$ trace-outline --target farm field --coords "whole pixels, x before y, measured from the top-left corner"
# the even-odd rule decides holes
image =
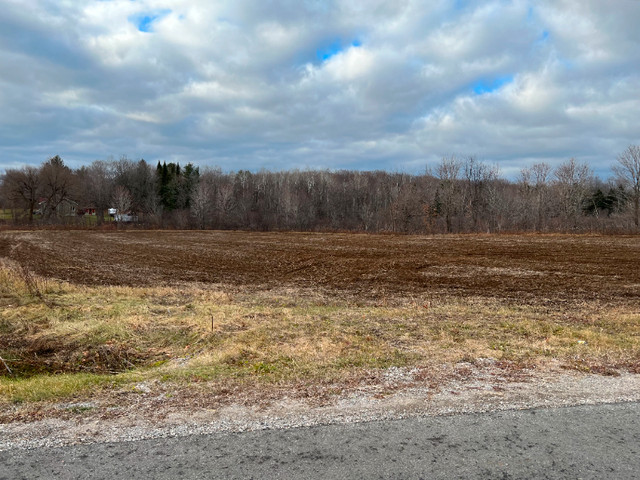
[[[0,233],[0,355],[7,365],[0,364],[0,402],[28,403],[117,392],[150,382],[203,391],[220,398],[238,391],[283,390],[307,395],[321,388],[338,391],[376,381],[391,368],[411,369],[413,381],[437,385],[445,366],[491,363],[508,375],[517,375],[525,369],[555,367],[608,375],[640,371],[640,236],[499,235],[403,236],[392,235],[167,231],[119,231],[111,232],[55,230],[51,231],[5,231]]]
[[[0,256],[18,261],[38,275],[86,285],[166,286],[182,282],[233,285],[262,290],[285,286],[317,289],[367,301],[392,300],[399,297],[447,294],[465,297],[474,296],[509,299],[530,303],[539,303],[595,300],[621,302],[638,300],[640,281],[640,237],[499,235],[423,236],[281,233],[133,231],[101,233],[90,231],[33,231],[0,233]]]

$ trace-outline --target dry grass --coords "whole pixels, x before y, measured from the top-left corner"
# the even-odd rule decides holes
[[[260,290],[233,286],[181,283],[170,286],[85,286],[34,276],[29,280],[17,265],[5,261],[0,270],[0,354],[14,374],[5,370],[0,378],[0,402],[33,401],[64,397],[105,388],[132,386],[141,381],[156,380],[186,385],[197,381],[240,382],[244,385],[290,383],[307,384],[345,381],[364,372],[395,366],[425,366],[486,358],[508,360],[522,365],[543,364],[553,358],[569,368],[614,375],[619,369],[640,370],[640,313],[633,303],[610,304],[596,299],[567,304],[538,302],[523,304],[514,300],[477,296],[455,296],[446,294],[396,295],[364,302],[294,286]]]

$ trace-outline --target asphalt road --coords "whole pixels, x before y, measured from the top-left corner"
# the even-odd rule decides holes
[[[415,478],[442,479],[465,478],[509,479],[513,478],[628,479],[640,478],[640,403],[618,404],[433,417],[285,430],[270,430],[233,434],[222,434],[33,450],[15,450],[0,452],[0,480],[45,478],[68,479],[122,479],[271,478],[368,478]]]

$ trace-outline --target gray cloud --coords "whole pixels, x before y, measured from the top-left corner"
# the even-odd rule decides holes
[[[637,127],[640,122],[640,34],[636,25],[640,12],[639,2],[493,0],[483,2],[429,1],[254,1],[121,0],[86,2],[30,1],[7,0],[0,17],[0,169],[38,163],[58,153],[72,166],[122,154],[151,161],[170,160],[220,166],[225,169],[349,168],[423,171],[425,164],[450,153],[471,154],[500,165],[505,174],[514,175],[520,167],[541,160],[557,163],[575,155],[605,176],[617,153],[640,140]],[[144,33],[137,28],[145,16],[151,22]]]

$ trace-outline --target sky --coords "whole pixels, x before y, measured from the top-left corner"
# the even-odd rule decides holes
[[[630,144],[640,144],[640,0],[393,0],[0,0],[0,170],[38,164],[57,154],[74,169],[97,159],[127,158],[218,166],[226,171],[247,170],[325,169],[380,170],[421,173],[447,155],[472,156],[499,167],[503,177],[514,178],[521,168],[543,161],[555,166],[572,157],[591,166],[595,173],[606,177],[617,156]]]

